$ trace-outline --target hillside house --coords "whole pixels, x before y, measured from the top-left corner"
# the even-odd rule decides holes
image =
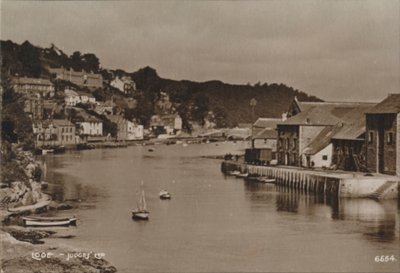
[[[86,92],[73,90],[71,89],[65,89],[64,94],[65,92],[65,104],[68,106],[75,106],[78,104],[95,104],[96,102],[95,97],[91,94]]]
[[[25,100],[24,105],[24,112],[28,114],[32,119],[33,120],[41,120],[43,119],[44,105],[43,99],[39,98],[41,97],[34,96],[30,96]]]
[[[115,107],[117,105],[111,100],[109,100],[105,102],[97,102],[97,103],[94,110],[97,113],[101,115],[112,115]]]
[[[79,135],[84,136],[102,136],[103,134],[103,122],[99,119],[93,116],[88,116],[90,117],[85,117],[83,121],[77,122],[75,123],[80,126],[79,127]]]
[[[380,173],[392,175],[400,175],[400,94],[390,94],[389,96],[366,113],[366,132],[367,134],[365,142],[366,148],[366,156],[367,166],[370,171]]]
[[[136,85],[135,83],[130,77],[126,76],[121,77],[121,78],[117,76],[110,82],[110,85],[117,89],[126,94],[130,94],[134,92],[136,89]]]
[[[71,68],[67,69],[63,67],[59,67],[61,68],[49,68],[49,71],[55,79],[58,79],[68,81],[72,83],[81,87],[87,87],[92,89],[101,88],[103,87],[103,79],[101,74],[95,74],[91,72],[89,73],[85,71],[75,71]]]
[[[49,81],[51,80],[39,78],[18,77],[14,78],[13,78],[11,82],[15,92],[18,93],[32,96],[49,97],[49,98],[53,97],[55,93],[55,89],[53,83]]]
[[[182,121],[181,117],[177,114],[172,114],[168,115],[162,115],[164,116],[156,115],[152,116],[150,123],[150,127],[153,134],[157,135],[157,136],[161,134],[173,135],[177,135],[181,132],[182,128]]]
[[[122,141],[127,141],[143,139],[143,125],[138,125],[133,122],[126,119],[123,116],[119,115],[111,115],[107,116],[107,118],[118,126],[117,140]]]
[[[75,125],[70,122],[71,121],[65,120],[55,119],[53,120],[46,120],[38,122],[33,123],[33,132],[36,137],[35,143],[36,147],[49,146],[65,146],[72,145],[76,144],[75,129]]]

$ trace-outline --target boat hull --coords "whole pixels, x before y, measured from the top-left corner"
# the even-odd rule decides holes
[[[149,218],[149,212],[145,211],[132,211],[132,215],[133,219],[140,220],[148,220]]]
[[[25,226],[49,227],[54,226],[63,226],[76,225],[77,218],[54,219],[48,218],[49,219],[31,218],[23,218],[24,227]]]
[[[161,198],[159,199],[166,200],[170,200],[171,198],[172,197],[168,194],[166,194],[158,196]]]

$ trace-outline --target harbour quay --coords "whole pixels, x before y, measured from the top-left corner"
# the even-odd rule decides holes
[[[391,199],[399,198],[400,177],[381,174],[372,174],[366,175],[362,173],[351,172],[331,171],[303,169],[299,167],[285,166],[267,166],[253,165],[241,162],[225,160],[221,164],[221,171],[226,174],[236,171],[256,176],[261,176],[275,179],[276,185],[298,190],[322,195],[353,198]]]

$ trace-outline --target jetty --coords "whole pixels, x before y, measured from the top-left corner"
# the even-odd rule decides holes
[[[227,160],[222,162],[220,170],[224,173],[228,173],[232,171],[239,171],[243,173],[247,173],[253,175],[257,175],[275,179],[277,185],[312,193],[342,197],[382,199],[394,199],[399,198],[400,177],[374,173],[367,175],[363,173],[339,171],[321,170],[316,170],[304,169],[299,167],[279,166],[266,166],[252,165],[241,162]]]

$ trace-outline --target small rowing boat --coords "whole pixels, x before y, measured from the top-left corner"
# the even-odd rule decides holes
[[[27,217],[22,217],[24,226],[44,226],[48,227],[53,226],[63,226],[76,225],[77,218],[73,217],[45,217],[29,216],[25,216]]]

